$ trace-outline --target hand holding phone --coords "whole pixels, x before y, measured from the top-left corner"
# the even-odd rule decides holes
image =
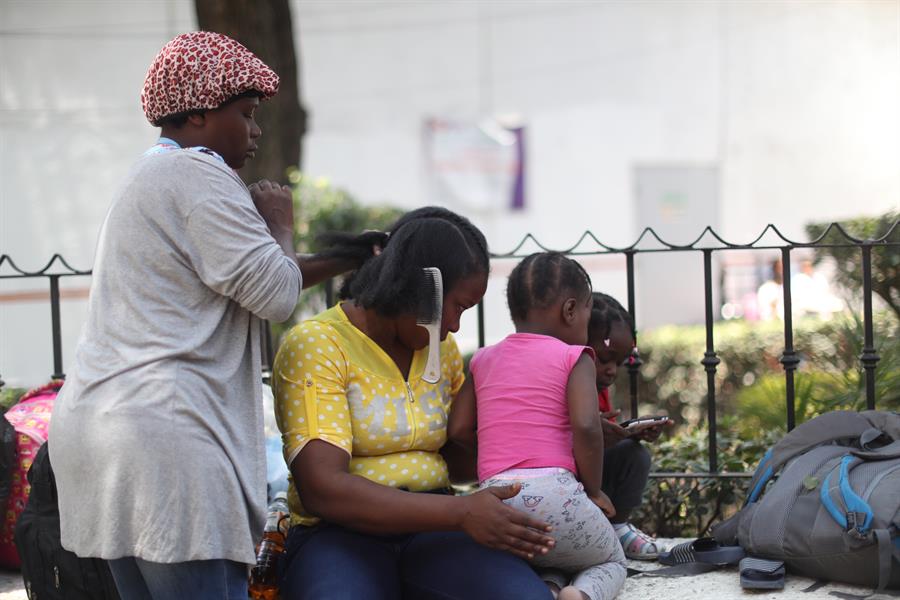
[[[658,440],[664,426],[672,425],[673,421],[665,416],[652,416],[650,417],[641,417],[625,422],[623,430],[627,433],[629,439],[652,443]]]
[[[632,429],[642,425],[653,424],[663,424],[670,420],[667,416],[645,416],[627,420],[621,423],[620,426],[626,429]]]

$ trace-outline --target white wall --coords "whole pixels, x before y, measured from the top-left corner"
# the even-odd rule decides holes
[[[639,165],[710,165],[719,167],[720,232],[728,239],[746,244],[772,222],[791,239],[805,240],[804,223],[878,213],[900,205],[900,1],[760,2],[365,2],[335,3],[304,0],[298,7],[305,97],[313,112],[304,169],[330,178],[366,200],[391,199],[407,207],[428,202],[419,138],[422,120],[431,115],[477,118],[486,114],[519,114],[528,128],[528,208],[525,212],[470,215],[484,228],[495,251],[508,251],[529,230],[552,247],[568,247],[587,228],[611,246],[631,243],[647,220],[634,215],[634,171]],[[502,298],[507,264],[498,264],[487,297],[489,342],[510,330]],[[591,261],[595,286],[625,299],[623,260]],[[653,323],[654,306],[641,306],[638,324]],[[699,289],[694,318],[702,319],[703,303]],[[660,284],[659,303],[666,302],[665,281]],[[670,240],[682,244],[695,236]]]
[[[900,0],[706,2],[460,1],[301,0],[293,3],[301,69],[302,93],[311,114],[304,170],[328,177],[366,202],[389,201],[409,208],[429,202],[421,146],[422,121],[429,116],[468,118],[516,112],[528,126],[528,207],[525,212],[471,215],[485,230],[495,251],[508,250],[528,230],[551,246],[569,246],[586,227],[613,246],[630,243],[642,226],[633,209],[633,172],[640,165],[697,164],[719,166],[721,230],[727,238],[746,243],[771,221],[789,236],[802,239],[804,222],[878,213],[900,205]],[[144,73],[156,51],[175,34],[195,27],[191,0],[0,0],[0,252],[12,255],[23,268],[38,268],[53,252],[61,252],[80,268],[90,266],[97,230],[117,181],[156,133],[142,118],[138,96]],[[19,287],[0,279],[0,373],[9,382],[37,383],[48,375],[49,339],[41,338],[47,306],[3,299]],[[512,263],[498,263],[488,296],[489,340],[508,332],[501,279]],[[625,295],[621,259],[587,260],[598,287]],[[33,321],[36,340],[21,340],[22,321]],[[68,356],[75,342],[64,315]],[[474,339],[470,319],[463,338]],[[77,314],[84,301],[71,301]]]
[[[738,240],[754,236],[769,222],[777,222],[787,234],[801,236],[803,222],[884,210],[900,202],[900,2],[645,2],[343,3],[304,1],[298,5],[305,96],[313,112],[306,169],[328,175],[368,200],[388,197],[411,207],[422,202],[421,170],[411,174],[410,164],[418,160],[420,122],[427,116],[520,113],[530,127],[530,211],[522,217],[505,218],[494,245],[498,250],[537,223],[551,240],[567,240],[573,212],[601,234],[629,240],[638,225],[627,220],[631,167],[638,163],[691,162],[722,165],[723,232]]]
[[[114,189],[136,157],[156,139],[157,131],[144,120],[138,97],[147,68],[160,47],[178,33],[195,28],[192,3],[181,1],[130,0],[126,2],[69,0],[0,0],[0,254],[9,254],[20,267],[31,272],[44,266],[54,253],[61,253],[75,268],[90,269],[97,233]],[[53,371],[49,302],[22,292],[49,289],[45,280],[24,281],[0,279],[0,376],[10,385],[32,385],[44,382]],[[86,310],[85,294],[90,278],[70,278],[61,284],[71,295],[62,301],[63,360],[70,359]],[[7,267],[0,267],[0,276],[12,273]]]

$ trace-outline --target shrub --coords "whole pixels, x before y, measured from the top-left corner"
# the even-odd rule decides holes
[[[295,230],[294,245],[296,251],[303,254],[314,253],[319,250],[318,237],[325,232],[343,232],[358,233],[368,229],[385,229],[404,213],[401,209],[384,205],[374,206],[363,206],[345,190],[333,186],[324,178],[313,178],[294,169],[288,176],[293,189]],[[332,285],[335,290],[340,286],[325,282],[304,291],[291,318],[285,323],[271,325],[276,347],[281,334],[303,318],[313,315],[326,308],[326,285]]]
[[[900,247],[882,246],[874,245],[872,249],[872,289],[891,307],[898,318],[900,318]],[[836,264],[835,276],[837,283],[859,297],[863,286],[862,260],[860,248],[836,246],[837,247],[816,247],[814,251],[817,263],[827,258],[834,260]],[[886,235],[892,226],[896,225],[900,219],[900,211],[890,211],[877,217],[860,217],[840,222],[841,226],[852,236],[863,239],[878,239]],[[822,236],[828,228],[829,223],[811,223],[806,225],[806,230],[811,239],[816,239]],[[839,232],[832,230],[822,241],[823,243],[844,244],[847,240]],[[900,226],[896,226],[887,240],[895,243],[900,242]]]
[[[722,361],[716,373],[718,426],[717,443],[719,468],[722,473],[751,473],[765,451],[786,432],[786,396],[784,370],[778,360],[783,350],[782,323],[729,322],[716,324],[716,351]],[[802,362],[795,373],[795,416],[798,424],[825,412],[838,409],[861,410],[865,408],[865,377],[858,360],[864,342],[863,325],[856,315],[842,315],[831,320],[803,319],[795,324],[794,345]],[[700,362],[705,348],[705,330],[700,326],[666,327],[641,335],[641,352],[644,362],[640,374],[641,413],[658,412],[662,406],[683,426],[703,423],[706,413],[706,374]],[[644,528],[664,537],[699,536],[706,534],[713,523],[735,512],[746,496],[747,478],[651,478],[643,505],[632,518]],[[876,371],[876,408],[884,410],[900,410],[900,326],[891,311],[881,311],[874,316],[876,348],[880,356]],[[656,472],[708,472],[708,428],[704,426],[676,428],[672,436],[651,447]],[[619,406],[627,406],[627,374],[622,372],[616,396]],[[661,399],[657,405],[647,401],[655,396]]]
[[[856,318],[851,317],[825,324],[809,335],[809,345],[817,349],[816,355],[819,359],[812,369],[801,370],[795,374],[795,415],[797,425],[817,415],[833,410],[862,410],[866,409],[865,374],[855,359],[863,350],[863,324]],[[785,379],[782,374],[767,374],[754,385],[739,391],[736,397],[737,410],[741,431],[746,433],[784,427],[786,410],[785,405],[786,392]],[[891,324],[889,319],[879,319],[877,329],[880,334],[877,346],[880,357],[875,373],[875,407],[884,410],[900,411],[900,346],[896,342],[900,329],[896,323]]]
[[[27,392],[26,388],[5,387],[0,389],[0,412],[4,412],[16,404],[23,395]]]
[[[654,477],[649,481],[643,504],[632,514],[632,520],[643,529],[662,537],[699,537],[707,534],[712,524],[734,513],[742,504],[747,492],[748,477],[698,478],[674,477]],[[650,447],[653,457],[653,470],[659,472],[708,472],[708,429],[689,429]],[[751,473],[767,449],[783,435],[781,431],[773,430],[745,439],[735,433],[734,424],[725,419],[716,439],[720,472],[727,474]]]
[[[402,215],[404,211],[398,208],[386,205],[362,205],[346,190],[332,186],[326,178],[314,178],[295,170],[288,175],[294,192],[295,248],[302,253],[312,253],[320,250],[317,240],[320,235],[327,232],[346,232],[357,233],[367,229],[385,229]]]
[[[794,330],[794,347],[801,361],[794,377],[798,403],[809,395],[814,403],[803,410],[804,418],[837,408],[861,409],[865,407],[865,378],[858,361],[864,340],[862,324],[855,315],[839,315],[827,322],[812,317],[796,320]],[[700,363],[705,349],[705,329],[701,326],[668,326],[640,334],[639,344],[643,364],[639,373],[640,413],[666,412],[679,424],[696,425],[705,422],[707,387],[706,371]],[[778,388],[777,378],[784,379],[784,370],[779,360],[784,348],[782,323],[778,322],[752,323],[741,321],[717,322],[715,332],[715,349],[721,361],[716,372],[717,415],[737,415],[747,389],[757,384],[761,387],[751,394],[767,395],[773,411],[781,406],[782,424],[786,421],[784,387]],[[900,348],[896,342],[900,332],[900,326],[891,311],[878,311],[874,317],[875,346],[881,358],[876,369],[876,408],[900,410]],[[627,370],[621,369],[614,394],[615,405],[624,409],[629,406]]]

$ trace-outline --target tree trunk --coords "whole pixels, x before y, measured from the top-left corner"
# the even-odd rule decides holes
[[[263,178],[286,184],[286,171],[293,166],[299,168],[301,162],[302,138],[306,130],[306,113],[299,101],[298,77],[289,0],[195,0],[199,29],[222,33],[235,39],[252,51],[280,76],[279,92],[272,99],[263,102],[257,112],[257,121],[264,132],[258,142],[259,149],[254,159],[248,162],[239,173],[248,184]]]

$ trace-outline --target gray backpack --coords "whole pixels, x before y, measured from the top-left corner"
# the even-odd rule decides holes
[[[850,412],[835,410],[796,427],[765,454],[750,483],[750,492],[743,509],[714,528],[714,538],[722,544],[740,544],[748,554],[784,561],[788,569],[806,576],[875,587],[900,587],[900,414],[881,411]]]

